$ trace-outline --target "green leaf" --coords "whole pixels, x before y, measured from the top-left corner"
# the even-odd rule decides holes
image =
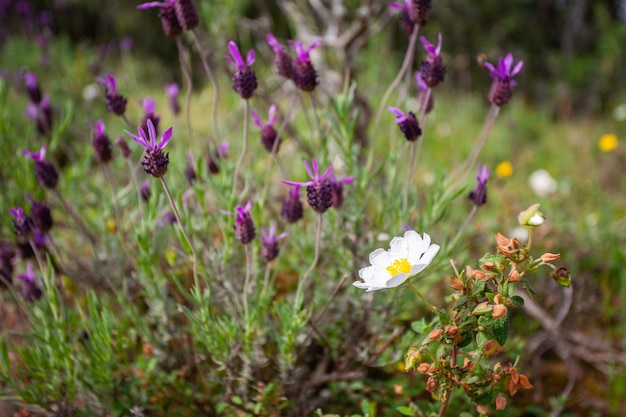
[[[512,304],[519,307],[524,305],[524,300],[522,297],[515,295],[511,297],[510,297],[509,301],[510,300]]]
[[[493,326],[493,331],[496,341],[503,347],[508,338],[509,326],[509,321],[508,314],[503,317],[495,320]]]
[[[473,398],[473,400],[476,404],[481,405],[486,405],[490,404],[493,400],[494,395],[493,391],[487,391],[489,392],[484,392],[477,395]]]
[[[415,415],[413,411],[410,407],[402,406],[401,407],[397,407],[396,410],[401,414],[407,416],[413,416]]]
[[[425,319],[422,318],[421,320],[412,322],[411,327],[416,333],[420,334],[424,334],[429,333],[432,329],[432,327],[426,323]]]
[[[458,311],[468,303],[470,299],[469,296],[465,295],[459,297],[454,307],[454,311]]]
[[[461,335],[461,340],[457,345],[457,347],[462,348],[467,346],[471,343],[473,338],[472,336],[472,332],[466,331],[468,332],[463,332]]]

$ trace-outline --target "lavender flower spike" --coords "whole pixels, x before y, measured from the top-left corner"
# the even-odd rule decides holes
[[[148,119],[147,123],[148,129],[148,136],[141,127],[138,129],[139,137],[127,131],[126,132],[134,141],[146,149],[146,151],[143,162],[145,172],[154,177],[158,178],[163,176],[167,171],[169,161],[168,154],[164,154],[163,150],[170,140],[172,136],[172,127],[168,128],[163,134],[159,140],[156,139],[157,134],[152,120]]]
[[[268,152],[273,152],[274,145],[276,141],[277,137],[277,133],[274,127],[277,120],[276,111],[276,106],[272,105],[269,109],[268,114],[268,121],[269,122],[265,123],[261,120],[256,111],[251,112],[254,124],[261,128],[261,139],[264,146]],[[279,144],[278,143],[276,151],[278,151]]]
[[[523,66],[523,61],[520,60],[514,67],[514,60],[512,54],[509,52],[506,56],[500,58],[497,66],[485,61],[484,66],[489,70],[490,76],[494,79],[489,95],[490,101],[497,106],[501,106],[507,103],[512,96],[512,90],[517,84],[513,77],[519,73]]]
[[[245,206],[237,206],[235,213],[222,211],[223,214],[235,216],[235,221],[234,230],[236,239],[243,244],[248,244],[255,238],[256,234],[253,221],[251,217],[250,212],[252,206],[251,202],[247,202]]]
[[[406,114],[399,109],[394,107],[388,107],[388,110],[396,115],[396,122],[408,141],[415,141],[422,133],[421,129],[418,122],[417,118],[413,112],[410,112]]]
[[[275,55],[274,60],[278,74],[288,79],[293,79],[293,68],[292,59],[286,51],[284,47],[279,43],[273,34],[270,33],[266,35],[266,39],[268,43],[273,50]]]
[[[249,99],[253,94],[257,87],[257,81],[255,72],[250,69],[250,65],[254,64],[255,58],[255,53],[253,49],[250,49],[247,54],[245,62],[235,42],[231,41],[228,44],[229,51],[231,56],[226,55],[225,58],[226,61],[237,66],[236,72],[233,75],[233,90],[239,94],[243,99]]]
[[[287,233],[284,232],[277,236],[275,234],[275,223],[272,222],[270,225],[269,231],[262,227],[260,228],[261,236],[262,236],[260,240],[263,247],[262,248],[261,255],[265,262],[269,262],[273,260],[277,257],[279,252],[277,242],[287,236]]]
[[[107,110],[119,116],[123,115],[125,112],[127,101],[127,99],[120,94],[117,89],[115,77],[111,74],[107,74],[105,78],[98,78],[98,81],[105,86],[105,103]]]
[[[440,54],[442,45],[442,36],[439,32],[437,48],[433,45],[423,36],[420,39],[425,49],[428,53],[427,57],[422,63],[421,68],[421,72],[424,82],[431,88],[436,86],[444,80],[446,69]]]
[[[32,159],[35,163],[35,175],[40,185],[48,189],[54,189],[58,182],[58,173],[53,164],[45,160],[46,152],[46,146],[43,144],[38,153],[34,153],[24,149],[22,154]]]
[[[486,184],[488,179],[490,175],[490,172],[486,166],[479,163],[477,167],[477,183],[475,189],[471,191],[468,197],[473,202],[475,206],[479,207],[485,204],[487,200],[487,188]]]
[[[295,48],[297,54],[296,58],[293,62],[293,79],[297,87],[304,91],[309,92],[313,91],[318,84],[317,73],[310,60],[310,52],[316,47],[322,43],[320,39],[313,43],[306,49],[300,41],[289,41]]]
[[[415,25],[410,16],[410,11],[412,7],[412,0],[405,0],[404,4],[400,3],[393,2],[389,4],[389,7],[393,9],[399,10],[401,13],[400,23],[400,27],[407,33],[411,35],[414,29]]]
[[[43,293],[40,287],[36,281],[32,266],[29,262],[27,268],[26,274],[20,274],[18,277],[23,283],[22,293],[27,302],[32,302],[41,298]]]
[[[315,158],[312,161],[312,166],[306,161],[304,161],[305,167],[312,180],[307,182],[297,182],[282,180],[283,183],[294,186],[307,186],[307,200],[310,207],[320,214],[325,212],[332,204],[332,190],[328,178],[332,171],[332,163],[322,176],[319,175],[319,166]]]

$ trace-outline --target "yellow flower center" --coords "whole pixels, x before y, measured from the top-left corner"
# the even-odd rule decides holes
[[[412,267],[406,258],[400,258],[393,261],[386,269],[392,277],[400,273],[409,273]]]
[[[511,176],[513,172],[513,167],[510,161],[504,161],[497,165],[496,170],[496,174],[498,177],[505,178]]]

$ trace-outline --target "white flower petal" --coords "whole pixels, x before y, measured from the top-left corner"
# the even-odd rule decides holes
[[[435,255],[437,254],[440,248],[440,246],[436,244],[431,244],[425,252],[420,259],[418,263],[418,264],[422,265],[423,264],[427,265],[430,264]]]
[[[383,249],[379,248],[374,251],[370,254],[369,260],[371,265],[375,266],[384,267],[388,266],[389,262],[389,253]]]
[[[408,279],[409,275],[405,273],[399,273],[387,280],[386,285],[387,288],[394,288],[400,285],[406,281]]]

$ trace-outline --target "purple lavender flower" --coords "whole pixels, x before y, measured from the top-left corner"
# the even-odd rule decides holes
[[[29,194],[26,195],[31,204],[31,217],[35,228],[45,234],[50,231],[54,224],[50,208],[43,202],[39,202],[35,201],[33,197]]]
[[[272,221],[268,230],[262,227],[260,228],[261,236],[262,236],[260,240],[262,245],[261,256],[265,262],[269,262],[273,260],[277,257],[279,252],[278,245],[278,241],[288,235],[284,232],[277,236],[275,234],[275,225]]]
[[[283,183],[294,186],[307,186],[307,200],[310,207],[320,214],[325,212],[332,204],[332,190],[328,178],[332,170],[332,163],[322,176],[319,175],[319,166],[317,161],[313,158],[312,163],[312,168],[307,161],[304,161],[305,167],[312,180],[307,182],[295,182],[286,180],[282,180]]]
[[[127,99],[120,94],[117,89],[116,80],[114,76],[108,73],[104,78],[99,78],[98,81],[105,86],[105,105],[108,111],[117,115],[120,116],[124,114],[126,109]]]
[[[422,77],[425,83],[431,88],[436,86],[444,80],[446,68],[445,67],[441,55],[440,55],[442,43],[442,36],[439,32],[438,39],[438,43],[436,49],[423,35],[420,39],[425,49],[428,53],[426,60],[422,61],[421,70]]]
[[[175,0],[174,5],[175,10],[177,19],[181,26],[185,30],[192,30],[199,25],[199,17],[196,9],[192,1],[193,0]]]
[[[291,56],[286,52],[284,47],[277,41],[273,34],[269,33],[266,37],[268,43],[272,48],[275,54],[274,60],[278,74],[288,79],[293,79],[293,65]]]
[[[300,185],[295,185],[291,191],[287,196],[283,202],[281,210],[281,217],[288,223],[295,223],[303,217],[303,207],[302,203],[300,199],[300,195],[299,191],[301,187]]]
[[[140,195],[142,199],[144,202],[148,202],[151,196],[151,192],[150,185],[147,181],[144,181],[141,186],[140,189]]]
[[[159,132],[158,128],[160,120],[159,116],[155,114],[155,100],[151,98],[146,98],[141,101],[141,104],[144,110],[144,115],[142,118],[140,126],[147,132],[148,127],[147,123],[150,119],[154,126],[157,136]]]
[[[396,122],[408,141],[415,141],[422,133],[422,132],[417,119],[414,113],[410,112],[406,114],[399,109],[394,107],[388,107],[388,110],[396,115]]]
[[[165,90],[169,105],[171,110],[174,115],[178,115],[181,110],[180,105],[178,100],[179,92],[179,88],[178,84],[174,83],[166,84]]]
[[[34,226],[32,218],[24,213],[23,207],[18,207],[10,209],[10,214],[14,217],[13,222],[14,230],[15,234],[19,237],[27,240],[31,238],[33,232]]]
[[[410,19],[409,11],[412,6],[411,0],[405,0],[405,4],[393,2],[389,4],[389,7],[393,9],[399,10],[401,14],[400,19],[400,28],[410,35],[414,31],[415,23]]]
[[[209,157],[207,163],[208,169],[211,174],[217,174],[219,171],[219,166],[217,161],[228,158],[228,151],[229,145],[227,141],[223,141],[218,148],[214,150],[214,155],[209,154]]]
[[[487,200],[487,187],[486,183],[490,175],[490,172],[486,166],[479,163],[477,167],[477,182],[476,186],[474,190],[470,192],[468,198],[472,201],[475,206],[479,207],[485,204]]]
[[[318,84],[317,73],[312,64],[310,58],[310,52],[323,42],[319,40],[314,42],[307,48],[299,41],[289,41],[290,44],[293,45],[296,51],[296,57],[293,62],[293,79],[297,87],[304,91],[308,92],[313,91]]]
[[[151,120],[147,120],[148,134],[140,127],[138,130],[139,135],[137,136],[127,131],[126,132],[135,142],[144,147],[146,151],[142,162],[145,172],[152,176],[157,178],[161,177],[167,172],[169,160],[167,153],[163,154],[163,150],[170,140],[172,136],[172,127],[168,128],[157,142],[157,136],[155,128]]]
[[[27,72],[24,76],[25,83],[27,88],[28,96],[32,103],[37,104],[41,101],[42,97],[42,93],[38,83],[37,76],[34,72]]]
[[[274,126],[277,121],[276,112],[276,106],[272,105],[269,109],[268,114],[268,122],[264,123],[259,117],[256,111],[252,111],[251,114],[254,122],[261,130],[261,140],[263,144],[266,149],[270,153],[274,151],[274,146],[276,146],[276,151],[277,153],[280,146],[280,141],[275,145],[276,140],[277,142],[277,133]]]
[[[410,0],[408,7],[408,13],[410,18],[414,23],[422,26],[425,25],[431,6],[431,0]]]
[[[163,30],[166,36],[171,37],[176,37],[182,34],[183,30],[183,27],[177,16],[175,5],[175,0],[167,0],[162,2],[150,2],[141,4],[136,7],[139,9],[144,10],[149,8],[156,7],[160,9],[159,14],[161,21]]]
[[[31,263],[27,263],[27,269],[26,274],[21,274],[17,277],[23,282],[22,294],[26,301],[33,302],[39,299],[44,295],[39,285],[36,280]]]
[[[243,244],[247,244],[253,241],[256,235],[253,221],[250,214],[251,206],[252,208],[251,202],[247,202],[245,206],[237,205],[235,213],[227,212],[224,211],[221,213],[225,214],[235,216],[235,221],[234,230],[236,239]]]
[[[509,52],[506,56],[500,58],[497,66],[485,61],[484,65],[489,71],[493,81],[491,89],[489,93],[489,98],[492,103],[498,106],[502,106],[508,102],[512,96],[512,90],[517,84],[513,77],[519,73],[523,66],[523,61],[520,60],[514,67],[514,60],[513,55]]]
[[[197,176],[196,177],[195,162],[193,156],[190,150],[188,150],[187,153],[188,164],[184,172],[185,176],[191,185],[196,180]]]
[[[334,172],[329,178],[329,182],[331,187],[332,205],[335,209],[340,208],[343,204],[344,200],[343,189],[343,185],[352,183],[355,177],[351,176],[338,180]]]
[[[434,108],[434,100],[433,95],[430,91],[430,87],[424,82],[421,72],[417,71],[415,75],[417,83],[419,90],[418,99],[420,111],[422,111],[426,114],[430,113]]]
[[[112,154],[111,143],[105,131],[105,125],[102,120],[98,120],[93,128],[92,146],[93,146],[96,159],[101,163],[108,163],[112,158]]]
[[[121,135],[116,137],[115,143],[120,149],[121,155],[125,158],[129,158],[131,154],[131,150],[126,140],[125,140]]]
[[[14,271],[13,263],[16,253],[14,249],[11,245],[2,243],[4,244],[0,244],[0,288],[12,283],[13,277],[13,269]]]
[[[58,173],[53,164],[45,160],[46,150],[46,146],[43,144],[38,153],[33,153],[27,150],[23,150],[23,155],[30,157],[35,163],[35,176],[41,186],[50,189],[54,189],[58,182]]]
[[[233,75],[233,90],[239,94],[243,99],[249,99],[253,94],[257,87],[256,73],[249,68],[255,62],[255,54],[254,50],[250,49],[247,54],[245,62],[235,42],[229,41],[228,46],[231,56],[226,55],[225,60],[230,63],[236,65],[237,69]]]

